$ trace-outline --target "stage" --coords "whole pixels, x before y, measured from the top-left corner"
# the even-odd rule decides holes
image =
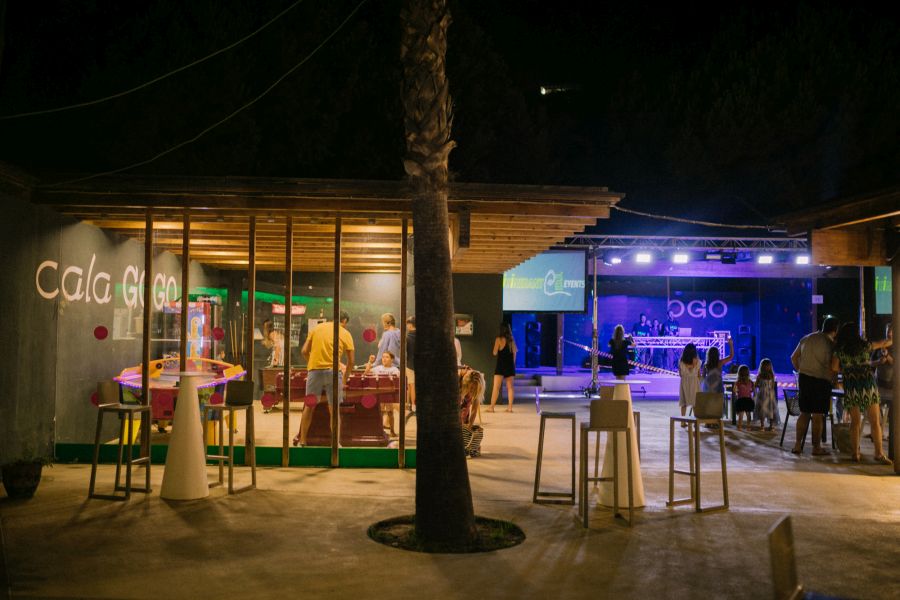
[[[567,367],[559,375],[554,367],[541,367],[534,369],[518,369],[515,382],[516,398],[537,392],[582,392],[585,387],[589,386],[591,379],[590,369]],[[635,399],[670,400],[677,400],[679,393],[680,377],[675,375],[634,371],[630,374],[632,378],[650,381],[647,385],[634,386],[631,393]],[[776,378],[779,384],[794,384],[794,374],[777,373]],[[598,380],[614,379],[609,368],[601,368],[598,374]]]

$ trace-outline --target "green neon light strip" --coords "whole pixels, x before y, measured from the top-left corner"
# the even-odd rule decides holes
[[[343,468],[398,468],[398,450],[389,448],[339,448],[339,465]],[[296,467],[330,467],[331,448],[325,447],[306,447],[304,448],[290,448],[289,465]],[[62,463],[91,463],[93,455],[93,444],[57,443],[55,453],[55,461]],[[257,466],[280,466],[282,449],[278,447],[256,447]],[[102,444],[100,448],[99,462],[105,464],[116,464],[117,444]],[[165,465],[168,445],[152,445],[151,450],[151,460],[154,465]],[[235,445],[235,466],[244,465],[245,447]],[[413,469],[416,465],[416,449],[406,449],[406,466]],[[218,452],[218,446],[208,446],[208,453]],[[136,446],[133,450],[133,456],[137,458],[140,448]]]

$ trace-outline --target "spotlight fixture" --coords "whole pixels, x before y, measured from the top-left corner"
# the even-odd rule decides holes
[[[611,259],[610,257],[610,263],[613,265],[621,264],[622,260],[620,257],[612,257]]]
[[[721,257],[721,264],[736,264],[737,260],[737,255],[734,253],[723,253]]]
[[[635,257],[635,261],[640,264],[647,264],[652,262],[652,255],[647,252],[638,252]]]
[[[758,264],[772,264],[773,262],[773,256],[771,255],[760,255],[757,259]]]
[[[795,264],[798,265],[809,265],[810,263],[810,257],[807,255],[797,255],[795,258]]]
[[[672,262],[676,264],[687,264],[689,260],[688,254],[684,253],[675,253],[672,257]]]

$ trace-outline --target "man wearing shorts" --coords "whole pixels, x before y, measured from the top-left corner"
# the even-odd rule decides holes
[[[833,347],[838,325],[837,319],[830,317],[824,320],[821,331],[812,333],[802,338],[791,356],[793,367],[798,373],[800,416],[797,421],[796,441],[792,453],[801,454],[801,442],[805,438],[809,422],[812,416],[813,455],[823,455],[829,453],[820,446],[825,416],[829,411],[834,373],[831,369]]]
[[[302,413],[300,433],[293,441],[295,445],[305,446],[308,431],[318,403],[326,402],[330,413],[334,394],[333,384],[334,324],[330,321],[319,324],[311,330],[301,350],[302,355],[306,358],[308,371],[306,389],[306,396],[316,396],[317,403],[311,406],[305,406]],[[338,341],[338,362],[341,363],[341,358],[346,352],[347,362],[351,369],[354,362],[354,347],[352,337],[346,327],[350,317],[346,311],[341,311]],[[338,403],[342,396],[343,374],[341,369],[338,373]]]

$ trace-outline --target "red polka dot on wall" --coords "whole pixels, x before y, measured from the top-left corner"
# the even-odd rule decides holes
[[[376,338],[376,334],[375,330],[371,328],[368,328],[363,331],[363,339],[368,343],[372,343]]]
[[[93,333],[94,337],[98,340],[105,340],[108,336],[108,329],[104,326],[100,325],[94,328]]]

